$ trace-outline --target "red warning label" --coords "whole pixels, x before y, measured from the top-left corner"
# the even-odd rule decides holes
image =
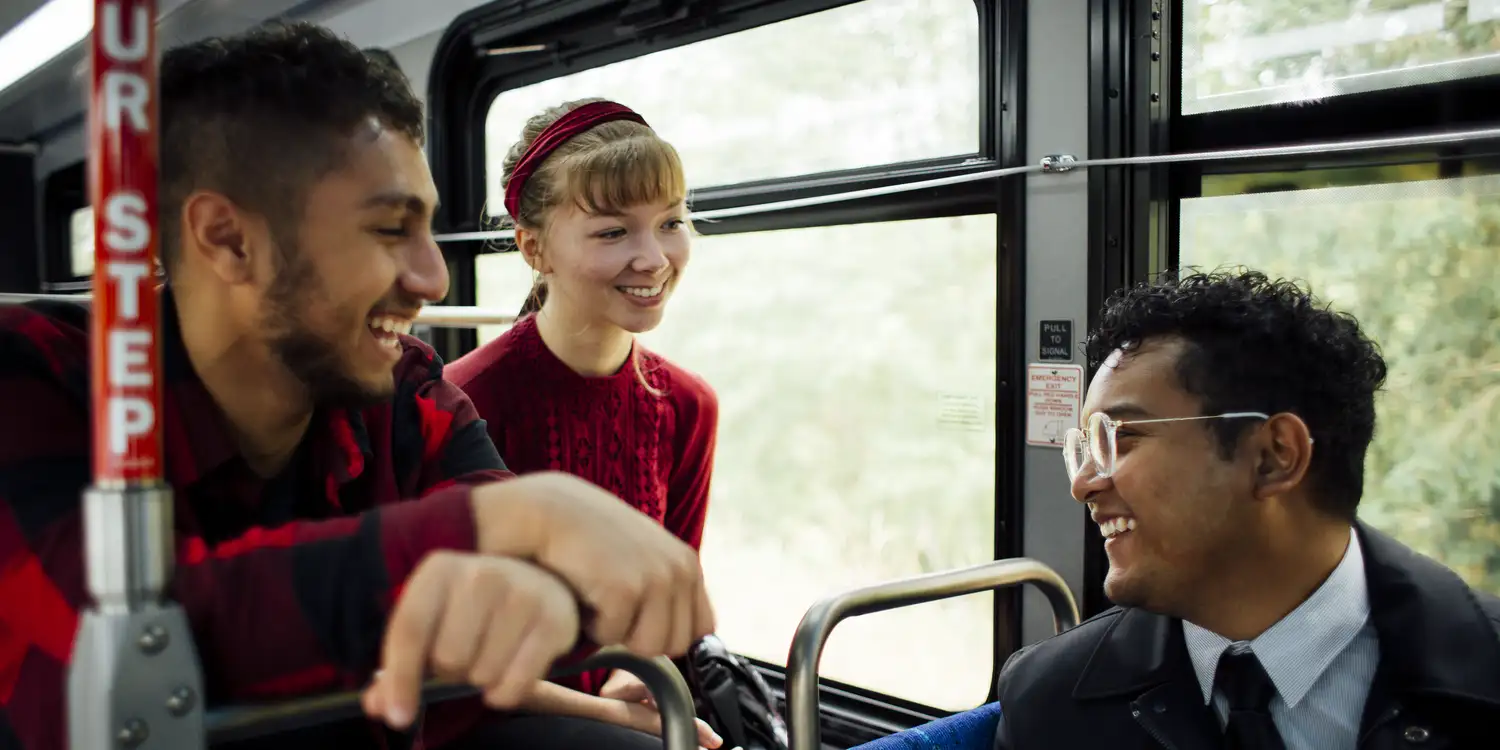
[[[1083,368],[1079,365],[1047,364],[1028,364],[1027,411],[1026,430],[1028,445],[1062,448],[1067,429],[1079,426],[1084,389]]]

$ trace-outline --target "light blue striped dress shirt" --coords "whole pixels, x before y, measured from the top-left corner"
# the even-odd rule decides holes
[[[1214,677],[1220,657],[1226,648],[1254,651],[1278,691],[1269,709],[1288,750],[1356,750],[1362,714],[1379,659],[1378,638],[1370,619],[1370,609],[1363,557],[1357,536],[1351,527],[1351,537],[1343,559],[1324,583],[1301,605],[1253,640],[1236,642],[1184,621],[1185,641],[1207,705],[1212,702],[1222,727],[1227,721],[1227,699],[1214,685]]]

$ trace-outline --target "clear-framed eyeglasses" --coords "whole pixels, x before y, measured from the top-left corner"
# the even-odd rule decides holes
[[[1259,412],[1230,412],[1216,415],[1120,421],[1116,421],[1103,412],[1094,412],[1089,418],[1085,429],[1071,428],[1066,432],[1063,454],[1070,481],[1075,479],[1086,468],[1092,467],[1096,476],[1106,478],[1114,475],[1117,452],[1116,432],[1119,428],[1126,425],[1221,419],[1238,419],[1245,418],[1270,419],[1269,415]]]

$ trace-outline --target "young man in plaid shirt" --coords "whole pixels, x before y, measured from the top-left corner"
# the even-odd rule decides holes
[[[465,680],[483,689],[490,707],[513,707],[557,659],[580,647],[580,607],[590,612],[581,633],[595,645],[624,644],[641,653],[678,655],[714,625],[695,554],[659,526],[592,485],[559,473],[512,477],[466,397],[442,379],[442,362],[428,346],[406,334],[421,306],[447,295],[448,270],[429,226],[438,197],[422,152],[422,108],[399,73],[318,27],[290,24],[170,50],[160,63],[161,251],[169,282],[160,292],[166,469],[176,502],[176,574],[170,592],[190,617],[211,703],[269,699],[364,686],[366,712],[398,728],[411,723],[424,675]],[[0,749],[59,750],[65,746],[65,682],[79,610],[87,605],[80,496],[90,481],[89,312],[81,306],[37,303],[0,312],[0,601]],[[469,732],[479,712],[448,712],[425,723],[429,747]]]

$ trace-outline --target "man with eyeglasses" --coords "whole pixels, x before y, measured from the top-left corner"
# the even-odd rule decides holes
[[[1125,290],[1109,301],[1087,346],[1091,362],[1101,363],[1084,404],[1084,428],[1069,431],[1064,455],[1074,499],[1085,504],[1104,538],[1110,565],[1104,592],[1118,606],[1067,632],[1022,650],[1010,657],[1000,677],[996,750],[1111,748],[1314,750],[1411,747],[1478,748],[1500,745],[1500,600],[1469,588],[1457,575],[1357,520],[1366,452],[1375,428],[1374,396],[1386,377],[1386,363],[1352,317],[1329,311],[1296,285],[1248,273],[1193,275]]]

